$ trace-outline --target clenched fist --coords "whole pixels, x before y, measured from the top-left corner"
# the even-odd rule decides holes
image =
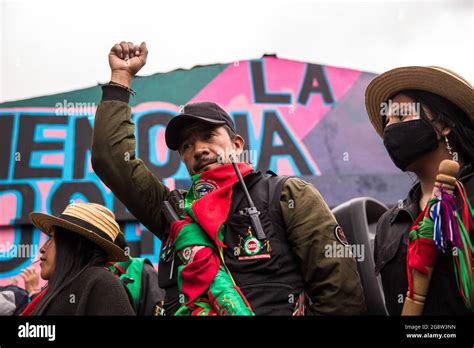
[[[109,54],[109,63],[112,73],[111,81],[130,87],[133,78],[146,63],[148,52],[145,42],[142,42],[139,46],[129,42],[122,41],[121,43],[113,46]]]

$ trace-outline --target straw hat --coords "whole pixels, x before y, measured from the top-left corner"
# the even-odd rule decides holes
[[[455,73],[447,69],[433,66],[429,67],[411,66],[409,67],[402,67],[393,69],[382,74],[373,79],[368,86],[365,93],[365,103],[369,118],[372,124],[379,135],[383,138],[383,117],[380,113],[382,104],[392,97],[398,92],[405,89],[413,89],[427,91],[441,96],[452,102],[464,111],[474,124],[474,90],[472,85],[462,77]]]
[[[120,228],[116,221],[113,212],[100,204],[92,203],[73,203],[68,205],[59,217],[37,212],[33,212],[29,214],[30,221],[40,230],[49,235],[54,231],[54,226],[58,226],[79,234],[93,242],[106,251],[110,261],[125,261],[129,259],[124,250],[115,244],[117,236],[121,233]]]

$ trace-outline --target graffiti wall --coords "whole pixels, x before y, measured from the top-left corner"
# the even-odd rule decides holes
[[[258,60],[213,65],[136,78],[133,87],[138,94],[130,101],[137,140],[137,154],[157,176],[170,187],[187,188],[190,182],[186,170],[177,153],[167,150],[164,140],[164,129],[169,121],[185,103],[208,100],[215,101],[228,111],[234,119],[238,132],[245,138],[250,161],[254,167],[263,170],[270,169],[281,175],[297,175],[315,184],[332,207],[357,196],[372,196],[388,204],[396,202],[408,185],[406,178],[400,175],[387,156],[379,138],[372,129],[365,112],[364,101],[364,89],[375,75],[359,71],[293,61],[268,56]],[[45,236],[29,224],[28,213],[35,210],[58,215],[70,201],[89,201],[103,204],[113,210],[131,247],[132,254],[146,256],[156,263],[161,242],[135,220],[93,172],[90,160],[90,146],[95,112],[101,96],[100,85],[89,88],[56,95],[0,104],[0,285],[4,284],[35,260],[39,247]]]

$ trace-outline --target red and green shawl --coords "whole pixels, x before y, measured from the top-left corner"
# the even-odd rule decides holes
[[[192,184],[185,198],[185,207],[186,215],[179,221],[173,222],[171,226],[171,236],[175,249],[182,262],[178,269],[178,285],[181,305],[175,315],[254,315],[250,305],[234,281],[224,262],[222,250],[225,246],[223,240],[224,223],[229,213],[232,195],[232,187],[239,180],[231,164],[226,164],[192,177]],[[252,167],[246,163],[237,163],[243,177],[253,171]]]

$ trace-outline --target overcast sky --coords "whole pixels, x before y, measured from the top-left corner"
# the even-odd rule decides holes
[[[438,65],[453,69],[474,84],[474,0],[394,1],[240,0],[236,1],[202,0],[187,1],[181,0],[158,1],[144,0],[72,0],[66,1],[44,0],[0,0],[0,102],[21,99],[77,89],[108,81],[110,76],[107,55],[111,45],[122,40],[138,42],[146,41],[150,52],[147,64],[140,74],[146,75],[199,65],[230,62],[261,57],[265,53],[276,53],[278,57],[357,69],[379,73],[397,66],[410,65]]]

